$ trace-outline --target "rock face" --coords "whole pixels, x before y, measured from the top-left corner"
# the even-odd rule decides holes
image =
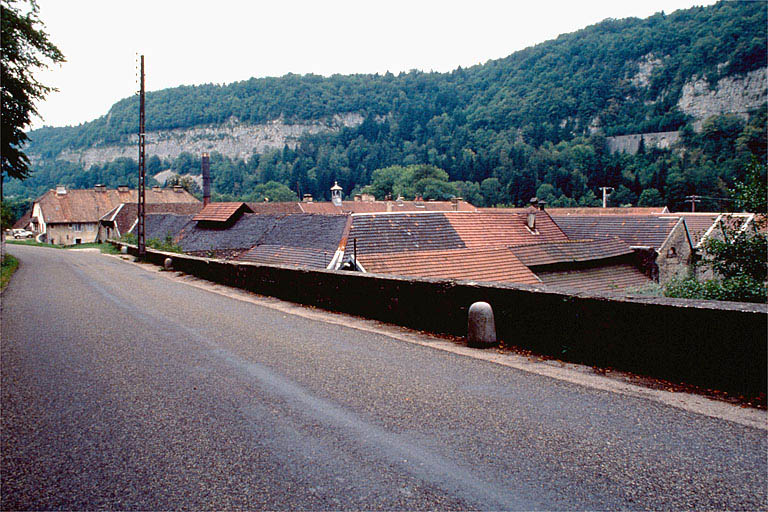
[[[336,114],[325,120],[302,123],[289,124],[281,120],[274,120],[267,123],[254,125],[232,120],[222,125],[147,132],[145,140],[147,157],[155,155],[163,159],[174,159],[183,152],[196,154],[205,152],[218,152],[227,157],[248,160],[254,152],[261,153],[271,149],[280,149],[287,145],[292,148],[296,146],[301,136],[339,130],[345,127],[356,127],[364,121],[363,115],[356,113]],[[98,146],[76,151],[64,150],[57,158],[82,164],[87,168],[91,164],[108,162],[121,157],[137,159],[137,135],[131,135],[121,144]]]
[[[700,121],[712,116],[728,113],[738,114],[746,117],[748,112],[761,106],[767,99],[766,89],[767,85],[766,74],[768,68],[761,68],[742,76],[726,77],[718,81],[714,88],[703,77],[684,84],[681,97],[677,104],[680,111],[691,116]]]
[[[646,87],[649,85],[652,72],[663,63],[661,59],[652,54],[647,54],[638,61],[638,72],[629,80],[635,87]]]
[[[664,132],[640,134],[633,134],[627,135],[606,137],[607,146],[610,153],[614,153],[621,152],[633,155],[638,152],[641,139],[646,148],[653,147],[657,147],[663,149],[669,149],[679,141],[680,135],[678,131],[671,131],[669,132]]]

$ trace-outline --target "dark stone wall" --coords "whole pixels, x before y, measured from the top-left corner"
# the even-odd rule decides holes
[[[476,301],[489,302],[494,310],[498,338],[506,343],[562,359],[602,367],[609,367],[730,392],[754,395],[766,392],[768,306],[764,305],[658,298],[625,299],[583,294],[564,294],[524,285],[478,284],[466,281],[401,278],[360,273],[302,269],[228,262],[148,250],[147,260],[160,266],[166,257],[173,258],[173,269],[219,283],[294,302],[365,317],[426,331],[466,336],[468,308]],[[136,254],[136,247],[129,246],[129,252]]]

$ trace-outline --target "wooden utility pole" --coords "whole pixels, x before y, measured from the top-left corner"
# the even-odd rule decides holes
[[[701,196],[695,195],[686,196],[685,203],[691,202],[691,212],[695,212],[695,204],[701,202]]]
[[[140,75],[140,84],[139,101],[140,105],[139,118],[139,132],[138,136],[139,152],[138,160],[139,168],[138,210],[138,223],[137,227],[138,249],[138,255],[140,259],[144,259],[146,255],[145,236],[145,91],[144,68],[144,56],[141,54]]]

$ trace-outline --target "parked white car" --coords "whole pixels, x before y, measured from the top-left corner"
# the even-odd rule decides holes
[[[31,231],[23,229],[13,229],[12,232],[14,238],[17,239],[21,239],[30,238],[34,237],[34,233]]]

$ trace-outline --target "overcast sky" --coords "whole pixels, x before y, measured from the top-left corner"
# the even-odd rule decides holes
[[[646,17],[662,10],[667,13],[697,5],[711,5],[714,0],[584,0],[422,1],[418,0],[354,1],[320,0],[309,1],[209,0],[38,0],[41,18],[52,41],[62,50],[68,62],[37,74],[42,83],[59,88],[37,107],[44,120],[36,119],[32,127],[76,125],[104,115],[113,103],[137,91],[137,54],[145,54],[147,90],[206,83],[228,83],[253,77],[280,76],[290,72],[300,74],[396,73],[413,69],[444,72],[507,56],[513,52],[609,18]]]

